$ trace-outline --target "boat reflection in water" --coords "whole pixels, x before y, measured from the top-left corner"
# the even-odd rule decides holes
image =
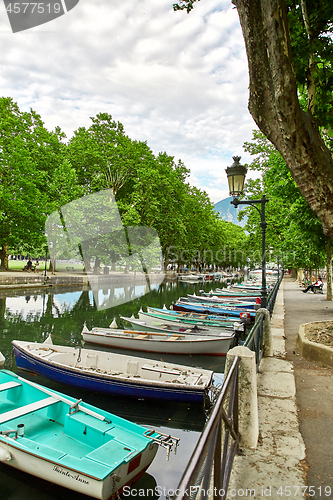
[[[156,500],[160,497],[162,488],[159,487],[154,477],[148,473],[145,473],[139,480],[130,487],[123,490],[122,497],[123,499],[136,500],[139,498],[148,498],[151,500]]]

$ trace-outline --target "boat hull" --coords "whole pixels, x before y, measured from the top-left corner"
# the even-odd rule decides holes
[[[255,313],[252,311],[243,310],[239,308],[235,311],[225,309],[221,308],[213,307],[206,305],[195,304],[185,303],[177,303],[172,304],[173,310],[178,311],[187,311],[192,312],[190,311],[206,314],[214,314],[224,316],[228,315],[229,316],[233,316],[236,318],[241,318],[243,314],[247,314],[250,318],[254,319]]]
[[[253,296],[249,298],[247,297],[242,298],[240,297],[231,297],[225,298],[212,295],[207,296],[199,295],[200,296],[188,294],[187,297],[182,297],[177,301],[184,302],[189,302],[214,303],[228,306],[237,307],[244,307],[244,303],[249,308],[253,307],[255,302],[258,298]]]
[[[129,396],[129,397],[179,401],[184,402],[202,403],[207,396],[207,387],[193,386],[185,386],[173,384],[157,384],[153,382],[143,380],[137,381],[135,377],[121,378],[114,377],[62,365],[50,364],[45,360],[33,357],[19,347],[15,341],[12,341],[16,359],[16,363],[18,368],[36,373],[70,386],[74,386],[92,392],[98,392],[115,395]]]
[[[124,483],[120,485],[116,483],[117,490],[113,492],[115,485],[115,481],[113,475],[123,477],[126,473],[126,466],[119,467],[107,478],[103,482],[92,477],[81,474],[76,470],[60,466],[58,463],[39,458],[32,453],[16,448],[13,444],[4,443],[0,441],[0,448],[10,455],[10,460],[4,462],[9,466],[54,484],[100,500],[107,500],[116,497],[117,492],[121,493],[122,489],[136,481],[143,475],[155,457],[158,447],[156,444],[141,455],[140,466],[140,472],[136,471],[129,475]]]
[[[259,291],[254,291],[250,292],[234,290],[226,289],[226,291],[222,290],[212,290],[209,292],[201,292],[201,296],[208,297],[216,297],[228,299],[242,299],[246,300],[250,299],[251,300],[261,296],[261,290]]]

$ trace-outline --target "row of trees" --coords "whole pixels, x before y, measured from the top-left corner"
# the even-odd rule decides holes
[[[48,215],[57,211],[61,214],[61,208],[68,203],[90,194],[110,189],[115,197],[122,222],[125,227],[142,226],[154,228],[160,239],[165,266],[170,263],[182,266],[214,265],[224,268],[232,266],[257,265],[261,260],[261,236],[258,211],[246,208],[247,222],[245,229],[219,219],[206,193],[188,184],[189,169],[164,152],[155,156],[146,143],[132,140],[125,134],[122,124],[114,121],[110,115],[102,112],[93,118],[90,128],[79,128],[68,143],[58,127],[53,133],[46,129],[40,116],[33,111],[21,112],[17,104],[10,98],[1,98],[0,103],[0,166],[1,170],[0,195],[0,247],[1,269],[8,269],[8,253],[38,255],[45,253],[45,222]],[[326,239],[321,224],[306,202],[292,177],[282,156],[260,131],[255,131],[252,142],[243,146],[255,158],[250,168],[261,172],[261,179],[247,182],[247,197],[255,199],[266,193],[270,199],[267,208],[267,241],[285,267],[319,268],[325,266],[325,249]],[[75,255],[80,256],[78,248]]]
[[[8,269],[8,255],[21,253],[33,255],[44,254],[46,245],[45,224],[48,215],[58,212],[61,217],[61,208],[69,202],[109,188],[115,197],[123,226],[145,226],[155,228],[160,240],[166,266],[171,261],[180,264],[218,264],[223,267],[238,265],[239,257],[238,250],[244,247],[247,237],[241,228],[219,219],[206,193],[190,185],[187,181],[189,171],[181,161],[175,162],[174,158],[165,153],[154,155],[147,143],[133,140],[126,135],[122,124],[116,121],[106,112],[93,117],[90,128],[79,128],[68,142],[59,127],[51,132],[47,130],[40,116],[32,110],[24,113],[11,98],[0,98],[0,248],[1,270]]]

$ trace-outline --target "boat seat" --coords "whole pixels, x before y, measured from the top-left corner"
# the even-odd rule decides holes
[[[0,414],[0,424],[5,422],[22,416],[35,411],[46,407],[59,402],[59,400],[53,397],[49,397],[42,400],[11,410],[4,413]]]
[[[174,370],[170,370],[153,366],[145,365],[144,366],[143,364],[142,369],[152,371],[169,374],[177,376],[181,374],[181,372],[179,371]]]
[[[3,391],[13,388],[21,386],[21,383],[13,381],[11,381],[4,383],[0,384],[0,392]]]

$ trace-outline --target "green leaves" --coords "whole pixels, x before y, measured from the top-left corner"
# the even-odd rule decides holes
[[[64,157],[65,145],[61,142],[64,136],[58,127],[55,132],[49,132],[45,127],[39,115],[32,110],[28,112],[21,112],[17,104],[10,98],[0,98],[0,236],[0,245],[4,247],[8,246],[13,251],[24,248],[28,253],[45,246],[46,241],[44,231],[45,220],[48,213],[78,194],[75,187],[75,173]],[[2,269],[6,263],[1,262]]]
[[[270,200],[266,207],[267,235],[268,246],[273,246],[275,255],[279,255],[283,261],[285,267],[318,268],[325,265],[325,243],[326,239],[324,235],[322,225],[317,217],[308,205],[295,183],[285,162],[279,153],[265,137],[261,132],[253,131],[253,142],[245,144],[246,150],[259,156],[247,168],[257,170],[259,163],[262,174],[261,179],[249,180],[246,185],[247,198],[260,198],[264,192]],[[248,218],[246,228],[252,235],[250,240],[253,247],[259,249],[261,244],[261,235],[259,213],[250,207],[247,211]]]
[[[14,252],[24,248],[28,253],[39,252],[46,246],[45,221],[48,215],[54,214],[54,222],[62,231],[63,223],[72,201],[78,200],[87,195],[102,192],[106,189],[111,189],[117,203],[122,225],[133,232],[135,227],[153,228],[157,233],[167,261],[171,245],[192,262],[192,258],[211,264],[238,265],[236,253],[242,246],[246,238],[242,229],[219,219],[206,193],[188,184],[189,171],[184,164],[165,152],[154,155],[146,142],[131,140],[125,133],[123,125],[106,113],[100,113],[91,119],[91,127],[79,128],[67,145],[63,141],[65,137],[58,127],[52,133],[45,128],[40,116],[32,110],[23,114],[11,98],[1,98],[0,105],[0,244]],[[116,246],[103,236],[98,241],[93,240],[88,246],[88,237],[81,245],[81,253],[85,255],[86,265],[90,265],[88,256],[96,256],[97,245],[99,250],[98,256],[117,261]],[[75,239],[74,243],[66,245],[52,258],[68,255],[78,243]],[[121,246],[127,249],[127,241]],[[103,220],[103,212],[99,220]]]
[[[189,14],[194,7],[194,2],[195,4],[196,0],[179,0],[181,1],[173,5],[173,9],[174,11],[181,10],[186,10]],[[201,0],[197,0],[199,1]]]
[[[291,46],[298,85],[307,91],[307,102],[309,108],[313,105],[312,113],[323,127],[330,129],[333,124],[333,80],[332,76],[333,62],[333,41],[332,37],[333,17],[333,3],[329,0],[304,0],[300,2],[295,0],[287,0]],[[313,83],[314,88],[310,90]]]

